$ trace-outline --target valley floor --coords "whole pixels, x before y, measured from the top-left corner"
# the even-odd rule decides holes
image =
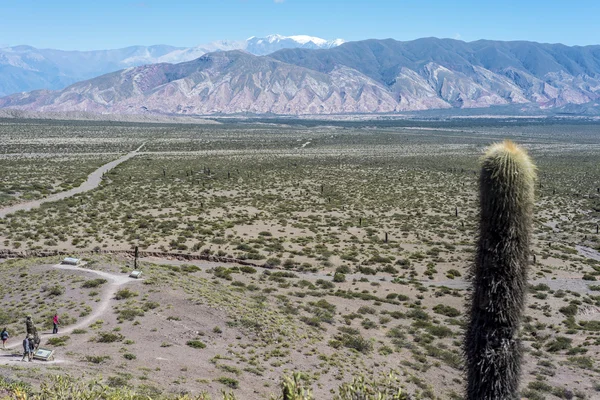
[[[600,389],[600,370],[595,359],[600,349],[600,286],[593,283],[600,274],[600,238],[596,229],[600,219],[599,168],[600,139],[596,125],[548,125],[526,121],[520,123],[468,121],[450,131],[424,122],[422,129],[388,126],[316,126],[238,123],[205,126],[112,124],[53,122],[46,126],[25,121],[0,124],[0,152],[8,168],[0,176],[0,208],[48,196],[65,181],[72,189],[103,164],[129,153],[93,186],[28,210],[5,214],[0,221],[0,255],[52,251],[81,255],[90,270],[56,268],[59,257],[13,259],[0,262],[1,324],[8,327],[17,350],[24,332],[23,316],[31,313],[45,331],[54,312],[62,316],[64,328],[58,335],[44,338],[43,345],[57,349],[57,363],[19,363],[13,349],[0,353],[0,375],[34,383],[59,372],[87,379],[100,375],[112,387],[130,387],[147,394],[208,393],[217,398],[222,390],[233,391],[239,399],[264,398],[279,392],[281,377],[300,371],[317,398],[333,398],[340,384],[359,374],[377,375],[395,371],[406,392],[417,398],[462,399],[462,333],[477,223],[477,162],[486,144],[509,137],[527,146],[539,169],[528,303],[521,336],[526,350],[522,390],[524,398],[596,398]],[[133,260],[122,253],[136,246],[147,256],[142,259],[143,280],[127,280]],[[175,254],[234,259],[252,265],[179,259]],[[61,169],[70,158],[82,164],[78,169]],[[103,159],[81,156],[93,152],[113,155]],[[39,136],[53,132],[53,139],[40,143]]]

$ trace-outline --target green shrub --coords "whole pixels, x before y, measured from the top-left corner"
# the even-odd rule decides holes
[[[197,349],[202,349],[206,348],[206,344],[199,340],[190,340],[186,342],[187,347],[188,346]]]
[[[128,299],[132,297],[134,297],[138,295],[137,293],[125,288],[126,289],[121,289],[116,293],[115,298],[117,300]]]
[[[110,356],[96,356],[89,355],[85,356],[86,361],[91,363],[98,364],[102,363],[107,360],[110,359]]]
[[[575,304],[570,304],[570,305],[560,308],[559,311],[563,314],[568,317],[577,315],[578,310],[578,306]]]
[[[49,288],[48,289],[48,295],[53,296],[57,296],[61,295],[65,293],[65,287],[57,284]]]
[[[434,336],[441,338],[454,336],[453,335],[453,331],[449,328],[445,326],[435,325],[430,325],[426,327],[427,332]]]
[[[68,336],[60,336],[58,337],[52,337],[47,340],[47,343],[52,346],[57,346],[57,347],[66,345],[66,342],[71,338]]]
[[[588,356],[574,356],[572,357],[568,357],[567,359],[569,363],[583,369],[593,370],[594,362],[592,358]]]
[[[462,314],[461,313],[461,312],[453,307],[441,304],[439,304],[433,307],[434,314],[435,313],[450,317],[456,317]]]
[[[220,382],[220,383],[233,389],[237,389],[239,386],[239,381],[233,378],[227,377],[219,377],[216,381]]]
[[[146,301],[141,307],[143,311],[147,311],[158,308],[160,305],[159,303],[150,301]]]
[[[200,269],[198,266],[190,264],[184,264],[180,266],[181,271],[184,272],[189,273],[193,273],[199,271]]]
[[[99,332],[94,340],[99,343],[111,343],[124,340],[124,336],[118,333],[110,332]]]
[[[369,353],[373,349],[373,345],[371,341],[362,337],[361,335],[355,335],[343,334],[334,338],[341,343],[341,345],[347,348],[353,349],[365,354]]]
[[[264,265],[265,268],[272,268],[281,265],[281,260],[278,258],[271,258],[267,259]]]
[[[565,350],[571,348],[572,339],[570,338],[565,337],[561,336],[557,336],[553,341],[549,342],[546,346],[547,351],[552,352],[557,352],[563,350]]]
[[[144,310],[140,308],[131,308],[127,307],[118,310],[118,320],[121,321],[127,320],[128,321],[133,321],[136,317],[140,316],[144,316],[145,314]]]
[[[84,283],[80,286],[83,288],[96,288],[108,282],[106,281],[108,280],[101,278],[96,278],[98,279],[93,279],[82,282]]]

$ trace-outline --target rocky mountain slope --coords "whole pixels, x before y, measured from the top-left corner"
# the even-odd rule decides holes
[[[324,39],[303,35],[293,36],[270,35],[264,38],[253,37],[241,41],[223,40],[188,48],[161,45],[155,46],[133,46],[121,49],[92,51],[66,51],[51,49],[39,49],[29,46],[19,46],[0,48],[0,96],[39,89],[57,90],[79,81],[95,77],[129,67],[158,63],[178,63],[193,60],[209,52],[235,50],[245,50],[253,54],[262,55],[286,48],[303,48],[307,49],[328,48],[341,44],[344,40],[338,39],[329,41]]]
[[[264,113],[287,114],[386,113],[405,111],[452,108],[474,108],[507,105],[541,108],[554,108],[596,104],[600,95],[600,46],[573,47],[527,42],[478,41],[469,43],[447,39],[426,38],[408,42],[390,40],[370,40],[346,43],[329,49],[286,49],[261,57],[238,51],[211,53],[192,61],[178,64],[160,64],[131,68],[75,84],[59,92],[40,91],[0,98],[0,106],[26,110],[59,112],[75,110],[102,113],[152,113],[173,114]]]

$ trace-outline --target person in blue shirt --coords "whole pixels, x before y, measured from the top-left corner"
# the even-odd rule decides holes
[[[0,338],[2,341],[2,345],[4,350],[6,347],[5,345],[7,341],[10,336],[6,328],[4,328],[0,333]]]
[[[34,347],[33,340],[33,336],[31,335],[27,335],[23,341],[23,347],[24,351],[22,360],[20,361],[25,361],[25,357],[27,356],[28,357],[28,361],[31,362],[33,358],[33,345]]]

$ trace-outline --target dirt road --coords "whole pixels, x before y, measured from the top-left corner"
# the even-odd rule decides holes
[[[87,180],[78,187],[70,190],[54,194],[42,199],[21,203],[0,209],[0,218],[3,218],[8,215],[23,210],[27,211],[38,207],[43,203],[58,201],[78,194],[92,190],[98,187],[101,183],[103,174],[104,174],[122,163],[137,155],[144,145],[143,143],[139,148],[119,158],[101,166],[89,175],[88,176]]]

